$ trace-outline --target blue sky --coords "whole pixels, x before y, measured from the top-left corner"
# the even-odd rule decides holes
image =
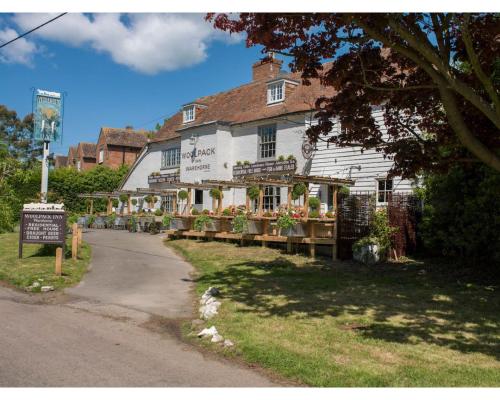
[[[81,16],[79,20],[73,21],[66,16],[54,22],[51,30],[27,36],[26,40],[8,54],[0,52],[0,103],[17,111],[21,117],[32,111],[32,88],[65,92],[64,136],[62,145],[56,144],[52,146],[52,152],[65,154],[69,145],[84,141],[96,142],[100,126],[122,127],[130,124],[135,128],[152,129],[156,124],[177,111],[181,105],[201,96],[223,91],[251,80],[251,66],[261,55],[258,48],[246,48],[243,40],[223,37],[220,33],[213,33],[207,29],[201,16],[187,15],[191,27],[185,28],[182,16],[174,21],[144,21],[146,28],[134,27],[127,18],[116,18],[112,21],[82,27],[94,31],[93,36],[72,37],[72,30],[79,28],[78,24],[92,24],[94,16]],[[22,33],[39,22],[50,19],[50,15],[23,16],[22,21],[14,15],[0,15],[0,44],[16,33]],[[155,29],[161,30],[163,22],[169,32],[166,37],[156,38]],[[151,43],[152,37],[156,41],[150,50],[144,48]],[[122,36],[129,36],[125,42]],[[66,18],[65,26],[61,21]]]

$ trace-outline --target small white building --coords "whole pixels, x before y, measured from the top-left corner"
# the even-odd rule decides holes
[[[281,73],[281,60],[273,59],[253,64],[253,82],[210,96],[202,97],[184,105],[180,111],[170,118],[151,140],[144,147],[124,180],[120,190],[135,190],[139,188],[170,189],[169,182],[175,181],[195,183],[205,180],[230,180],[237,176],[259,172],[277,176],[292,173],[354,179],[356,184],[350,190],[364,192],[377,192],[377,200],[381,206],[385,203],[389,192],[410,192],[413,186],[409,180],[386,178],[392,162],[373,150],[363,152],[357,147],[338,147],[321,142],[314,146],[310,146],[305,133],[311,122],[315,100],[322,95],[331,95],[332,89],[323,87],[317,80],[306,86],[301,83],[300,75],[296,73]],[[287,201],[287,188],[265,187],[264,209],[271,211]],[[245,204],[245,189],[231,189],[224,192],[223,206]],[[332,197],[327,186],[310,187],[311,193],[321,199],[323,212],[332,207]],[[212,201],[207,190],[195,190],[192,201],[196,209],[211,209]],[[172,211],[173,199],[169,195],[160,200],[167,211]],[[376,118],[382,119],[381,111],[374,108]],[[337,123],[334,130],[341,128]]]

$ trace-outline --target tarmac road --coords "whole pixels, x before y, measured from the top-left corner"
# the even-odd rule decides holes
[[[193,299],[190,293],[192,288],[189,276],[191,266],[163,246],[158,236],[106,230],[84,233],[84,240],[92,244],[93,254],[91,269],[80,285],[61,294],[27,294],[0,286],[0,387],[114,386],[217,387],[276,386],[275,382],[260,372],[202,352],[178,339],[179,321],[193,317],[191,313]]]

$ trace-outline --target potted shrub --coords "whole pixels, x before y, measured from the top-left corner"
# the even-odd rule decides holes
[[[153,197],[151,195],[147,195],[144,197],[144,201],[146,204],[147,208],[151,208],[151,204],[152,200]]]
[[[167,214],[165,215],[164,215],[162,220],[163,226],[163,228],[167,230],[170,229],[171,223],[173,219],[173,217],[171,215]]]
[[[120,194],[119,196],[119,200],[121,203],[121,212],[123,215],[125,204],[128,208],[128,195],[124,194]]]
[[[163,213],[161,209],[157,209],[154,211],[155,221],[156,222],[162,222],[163,220]]]
[[[231,216],[232,214],[232,213],[231,209],[227,208],[226,208],[222,211],[222,215],[225,216]]]
[[[137,217],[134,215],[132,215],[129,220],[128,223],[128,228],[129,232],[137,232]]]
[[[107,216],[106,220],[106,224],[107,228],[113,228],[116,220],[116,213],[112,213],[111,215]]]
[[[288,213],[287,213],[278,217],[277,221],[277,225],[280,230],[280,235],[290,237],[302,237],[306,236],[305,228],[304,224],[299,222]]]
[[[397,229],[397,228],[390,227],[386,209],[375,212],[373,219],[370,226],[370,234],[354,243],[353,248],[353,258],[356,260],[368,265],[371,265],[386,259],[391,245],[391,237]]]
[[[245,234],[243,233],[248,233],[248,220],[246,215],[242,213],[235,216],[232,222],[233,232],[238,233]]]
[[[212,188],[211,190],[210,188],[209,194],[211,198],[219,200],[220,199],[222,199],[223,195],[222,191],[217,188]]]
[[[311,197],[309,200],[309,206],[312,212],[316,211],[316,212],[319,216],[319,210],[321,203],[319,198],[315,197]],[[319,218],[317,217],[313,217],[310,215],[311,218]]]
[[[137,204],[138,200],[137,202],[137,199],[133,198],[131,201],[132,206],[135,208]],[[133,210],[132,212],[134,212]]]
[[[212,225],[211,227],[212,222],[214,222],[212,218],[208,215],[204,214],[200,214],[194,221],[193,226],[195,230],[200,231],[211,231]]]
[[[185,190],[180,190],[177,195],[178,197],[179,202],[185,202],[187,200],[188,196],[188,192]],[[187,205],[186,203],[184,206],[184,210]]]
[[[94,215],[90,215],[87,220],[88,226],[89,228],[93,227],[95,220],[96,219]]]
[[[119,204],[119,203],[118,199],[112,199],[112,205],[115,210],[118,208]]]

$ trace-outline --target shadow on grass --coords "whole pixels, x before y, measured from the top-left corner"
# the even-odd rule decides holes
[[[312,261],[299,267],[289,259],[280,256],[270,261],[247,261],[229,265],[223,269],[206,273],[197,279],[199,283],[222,287],[224,296],[247,306],[238,312],[257,314],[261,317],[278,316],[299,318],[348,316],[371,322],[344,327],[364,337],[399,343],[413,343],[424,342],[446,347],[466,353],[478,352],[500,359],[500,346],[498,338],[500,315],[500,302],[499,289],[459,284],[455,281],[446,280],[445,276],[428,272],[422,273],[419,264],[378,266],[369,268],[350,263],[339,263],[333,268],[320,261]]]

